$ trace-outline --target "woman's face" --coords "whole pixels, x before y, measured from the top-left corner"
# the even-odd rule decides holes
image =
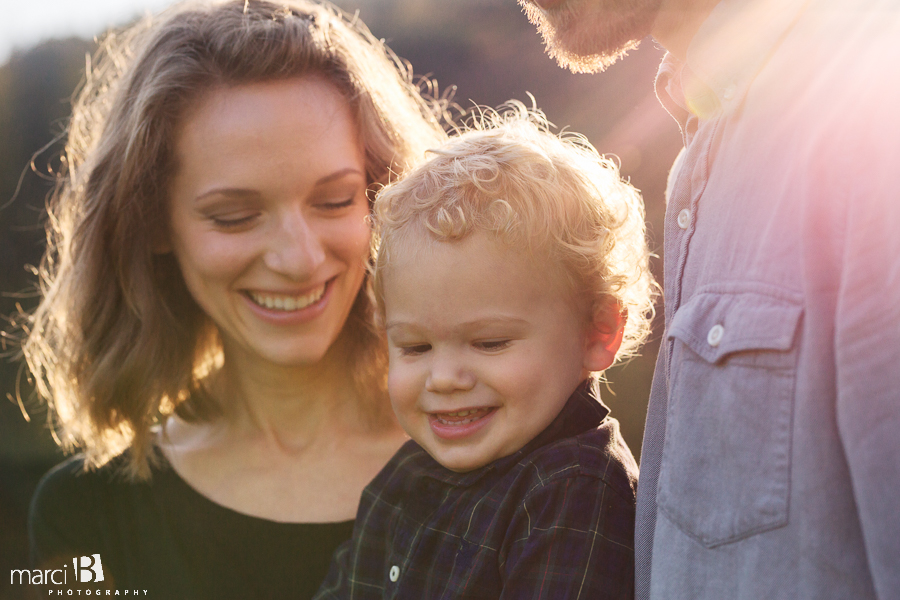
[[[170,185],[168,245],[176,257],[187,286],[194,299],[219,328],[228,360],[257,359],[285,366],[309,366],[319,362],[340,333],[364,279],[370,232],[364,218],[368,213],[364,156],[349,106],[335,87],[319,78],[305,77],[214,89],[202,96],[185,117],[174,141],[178,168]]]

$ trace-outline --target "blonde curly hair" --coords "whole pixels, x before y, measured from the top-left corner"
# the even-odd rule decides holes
[[[616,360],[634,355],[649,333],[657,287],[649,270],[643,203],[638,191],[621,178],[615,162],[601,156],[583,136],[573,133],[553,134],[543,114],[514,101],[497,112],[483,109],[463,132],[438,148],[428,151],[434,156],[382,190],[375,199],[375,225],[373,282],[377,305],[383,317],[383,275],[393,252],[414,250],[417,236],[426,235],[435,240],[448,241],[461,239],[475,231],[489,232],[511,246],[549,257],[562,270],[576,298],[588,300],[592,314],[612,308],[624,315],[624,335]]]

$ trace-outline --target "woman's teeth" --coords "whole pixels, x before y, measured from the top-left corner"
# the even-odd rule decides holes
[[[308,294],[299,296],[280,295],[274,294],[266,294],[255,292],[248,292],[249,297],[258,305],[266,308],[278,311],[293,311],[303,309],[319,301],[323,297],[326,287],[325,283],[318,288]]]

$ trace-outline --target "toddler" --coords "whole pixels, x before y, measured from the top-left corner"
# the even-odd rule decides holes
[[[598,400],[598,375],[622,357],[633,353],[647,333],[654,286],[648,270],[642,202],[637,191],[621,179],[616,168],[578,135],[553,136],[541,116],[514,104],[504,115],[484,115],[476,126],[434,151],[432,158],[381,192],[375,202],[376,250],[373,285],[390,352],[389,393],[398,420],[411,438],[363,492],[352,540],[339,549],[317,598],[394,598],[423,599],[474,598],[621,599],[633,597],[633,536],[637,466],[607,408]]]

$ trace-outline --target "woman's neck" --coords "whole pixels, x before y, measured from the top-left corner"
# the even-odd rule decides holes
[[[346,354],[339,339],[322,360],[312,367],[284,366],[242,355],[234,356],[226,350],[224,364],[212,383],[212,393],[222,406],[224,425],[234,434],[273,444],[273,450],[298,451],[322,439],[333,439],[336,435],[360,433],[378,426],[390,409],[379,397],[361,397],[353,378],[351,368],[344,358]]]
[[[349,355],[341,344],[334,344],[328,356],[313,369],[287,368],[265,362],[245,362],[226,351],[222,368],[209,378],[208,392],[222,408],[222,416],[211,421],[186,421],[175,416],[167,422],[160,446],[173,468],[192,487],[210,500],[239,512],[276,521],[293,522],[329,522],[353,518],[363,487],[375,476],[406,438],[391,412],[390,405],[380,392],[360,393],[344,357]]]

